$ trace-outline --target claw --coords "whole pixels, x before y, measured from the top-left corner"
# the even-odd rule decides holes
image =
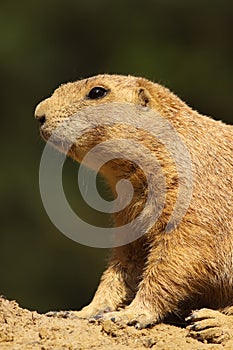
[[[66,318],[64,319],[68,318],[73,319],[78,317],[73,313],[75,312],[69,311],[50,311],[45,314],[45,315],[49,317]]]
[[[90,320],[93,319],[94,320],[98,320],[102,318],[104,316],[102,315],[104,314],[100,313],[96,315],[95,316],[90,318]]]

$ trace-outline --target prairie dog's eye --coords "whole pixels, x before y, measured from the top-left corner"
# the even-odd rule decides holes
[[[97,87],[99,86],[92,88],[88,94],[87,97],[91,99],[98,99],[104,97],[108,92],[108,90],[102,87]]]

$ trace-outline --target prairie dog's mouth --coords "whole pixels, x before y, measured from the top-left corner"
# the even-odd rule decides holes
[[[43,139],[47,142],[51,135],[52,134],[47,131],[42,128],[44,127],[40,127],[40,134]]]
[[[68,135],[67,135],[63,132],[62,134],[61,130],[56,130],[56,129],[51,131],[46,128],[46,125],[44,125],[40,127],[40,134],[46,143],[48,143],[59,151],[63,153],[68,153],[68,151],[72,148],[73,144],[74,143],[70,141]]]
[[[75,124],[70,117],[63,118],[57,117],[49,117],[49,118],[45,115],[39,117],[35,116],[39,122],[39,128],[41,137],[47,142],[48,141],[52,144],[69,143],[71,144],[76,141]]]

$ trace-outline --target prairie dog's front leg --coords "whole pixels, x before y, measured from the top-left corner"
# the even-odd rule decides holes
[[[165,238],[156,246],[151,248],[138,290],[132,302],[123,310],[106,313],[102,319],[115,321],[116,323],[123,324],[135,325],[135,327],[140,329],[152,325],[161,321],[170,314],[176,314],[183,310],[179,309],[183,302],[189,297],[195,297],[200,290],[198,276],[198,266],[201,258],[198,254],[197,250],[190,247],[181,246],[176,240],[172,241]],[[196,284],[188,277],[194,275]],[[189,257],[189,261],[184,262],[186,256]]]
[[[143,254],[143,249],[139,242],[133,243],[123,247],[118,247],[113,250],[113,256],[110,261],[107,269],[103,274],[97,290],[91,303],[79,311],[75,312],[75,316],[82,318],[88,318],[111,311],[117,310],[117,308],[125,306],[131,302],[135,295],[142,273],[144,261]],[[140,247],[140,252],[134,251]]]
[[[96,316],[100,316],[107,312],[117,310],[118,307],[126,305],[133,299],[134,293],[133,286],[127,283],[127,278],[128,272],[124,269],[118,261],[111,260],[108,267],[101,277],[101,280],[93,299],[90,304],[84,307],[79,311],[51,311],[46,314],[48,316],[52,316],[62,318],[91,318]]]

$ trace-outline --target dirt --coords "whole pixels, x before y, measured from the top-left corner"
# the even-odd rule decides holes
[[[52,349],[59,350],[67,349],[72,350],[101,349],[121,350],[128,349],[148,349],[171,350],[179,349],[192,350],[207,350],[221,349],[228,350],[233,349],[233,339],[224,344],[212,344],[202,343],[190,337],[186,329],[171,325],[165,324],[159,324],[149,329],[141,330],[137,330],[133,327],[121,327],[110,321],[105,321],[101,323],[100,321],[90,322],[86,320],[74,319],[69,319],[54,317],[49,317],[44,314],[40,314],[35,311],[31,311],[22,308],[14,301],[10,301],[0,296],[0,349],[27,350],[31,349],[40,350],[48,350]]]

